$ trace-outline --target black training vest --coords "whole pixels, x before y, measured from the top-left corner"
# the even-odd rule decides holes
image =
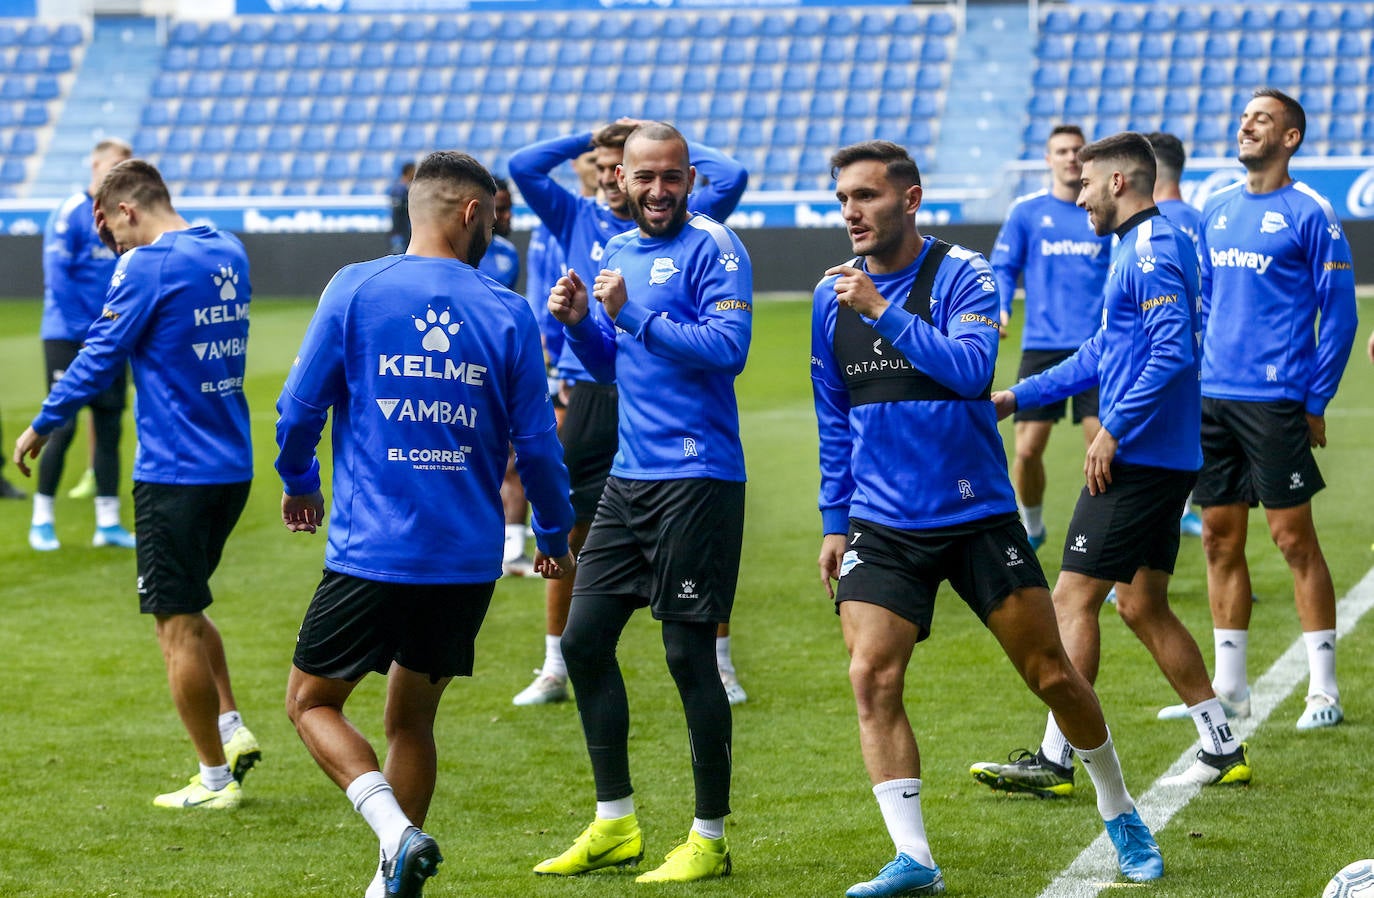
[[[991,379],[980,395],[969,398],[956,393],[920,371],[884,337],[863,321],[859,313],[841,304],[837,310],[832,349],[853,406],[880,402],[990,399]],[[936,238],[919,267],[904,309],[934,327],[931,309],[931,293],[936,275],[952,245]]]

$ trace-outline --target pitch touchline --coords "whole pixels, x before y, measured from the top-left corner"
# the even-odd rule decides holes
[[[1238,741],[1247,739],[1308,674],[1304,641],[1299,637],[1251,687],[1252,717],[1230,721]],[[1105,888],[1116,885],[1117,867],[1115,852],[1104,830],[1041,894],[1039,898],[1094,898]],[[1139,812],[1152,831],[1157,833],[1201,790],[1199,786],[1161,786],[1157,780],[1137,801]],[[1363,614],[1374,605],[1374,568],[1338,603],[1337,639],[1341,639],[1354,628]],[[1180,774],[1193,763],[1197,746],[1195,742],[1174,762],[1161,778]]]

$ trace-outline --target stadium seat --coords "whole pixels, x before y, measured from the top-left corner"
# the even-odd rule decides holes
[[[1330,142],[1348,143],[1359,139],[1360,135],[1359,128],[1354,119],[1348,116],[1332,116],[1326,134],[1326,139]]]
[[[1054,34],[1046,34],[1041,37],[1034,54],[1042,63],[1048,61],[1052,62],[1065,60],[1070,57],[1069,46],[1061,35]]]
[[[1273,19],[1273,29],[1282,32],[1292,32],[1302,29],[1305,24],[1305,13],[1297,9],[1295,5],[1279,5],[1276,10]]]
[[[1290,33],[1279,33],[1274,36],[1270,46],[1270,56],[1280,59],[1294,59],[1300,55],[1300,47],[1295,37]]]
[[[1042,63],[1034,72],[1032,78],[1032,84],[1038,90],[1045,90],[1063,88],[1066,83],[1065,73],[1063,67],[1056,65],[1046,65]]]
[[[1103,88],[1113,88],[1124,87],[1131,83],[1131,79],[1124,65],[1112,63],[1108,63],[1103,66],[1100,83]]]
[[[1074,40],[1070,54],[1071,58],[1075,60],[1095,60],[1103,58],[1103,51],[1102,42],[1096,34],[1086,34],[1080,33]]]
[[[1214,8],[1208,13],[1207,29],[1212,32],[1235,31],[1241,23],[1232,8],[1225,6],[1219,6]]]
[[[1349,3],[1341,4],[1341,9],[1338,20],[1340,29],[1344,32],[1367,29],[1374,25],[1374,16],[1365,4]]]
[[[1272,86],[1291,92],[1298,82],[1296,66],[1291,62],[1281,60],[1270,63],[1264,81],[1267,86]]]
[[[1319,61],[1309,61],[1303,63],[1300,69],[1298,80],[1300,84],[1306,87],[1322,87],[1330,84],[1332,79],[1332,70],[1329,62]]]
[[[1051,118],[1058,115],[1060,105],[1057,98],[1053,93],[1042,91],[1037,91],[1032,94],[1028,107],[1028,112],[1032,118]],[[895,110],[890,113],[883,113],[883,103],[888,100],[888,95],[880,99],[880,113],[885,119],[897,114]]]
[[[1332,92],[1331,105],[1331,111],[1336,114],[1349,115],[1359,113],[1361,109],[1360,95],[1358,91],[1348,90],[1337,86]]]
[[[1113,34],[1108,37],[1102,56],[1106,59],[1130,59],[1136,57],[1139,43],[1139,35],[1132,33]]]
[[[1233,35],[1221,33],[1212,33],[1207,36],[1204,43],[1202,55],[1206,58],[1208,64],[1221,60],[1227,60],[1236,56],[1236,39]]]
[[[1046,14],[1041,24],[1041,28],[1044,32],[1052,34],[1069,34],[1075,31],[1076,23],[1076,18],[1066,10],[1058,8],[1051,8]]]
[[[1243,60],[1236,65],[1232,79],[1237,89],[1247,90],[1261,86],[1265,80],[1257,64],[1253,62]]]
[[[1174,61],[1169,64],[1165,79],[1166,85],[1171,88],[1186,88],[1198,84],[1198,75],[1194,63],[1186,61]]]
[[[1116,91],[1104,90],[1099,96],[1095,111],[1098,117],[1122,115],[1126,110],[1126,102],[1121,93]]]
[[[1064,96],[1063,109],[1063,116],[1069,119],[1077,120],[1094,113],[1096,106],[1096,100],[1089,91],[1070,91]]]
[[[1170,56],[1176,60],[1190,60],[1202,55],[1197,35],[1193,33],[1185,33],[1175,36],[1170,45]]]
[[[1137,90],[1147,88],[1159,87],[1165,82],[1158,63],[1142,62],[1137,67],[1134,73],[1134,84]]]
[[[1313,116],[1325,116],[1331,111],[1331,99],[1330,92],[1320,87],[1307,87],[1296,96],[1310,122]]]
[[[1162,112],[1162,102],[1157,92],[1152,90],[1142,90],[1132,93],[1128,108],[1131,116],[1159,116]]]
[[[1167,91],[1164,97],[1162,108],[1163,115],[1172,116],[1190,115],[1194,113],[1197,104],[1191,91],[1183,89],[1172,89]]]
[[[1113,11],[1109,18],[1108,29],[1111,33],[1116,34],[1139,31],[1141,27],[1141,15],[1133,9],[1127,8],[1120,8]]]

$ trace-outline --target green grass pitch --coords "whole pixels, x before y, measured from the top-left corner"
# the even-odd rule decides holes
[[[60,498],[57,507],[61,552],[39,556],[25,545],[28,503],[0,503],[0,896],[360,896],[376,864],[373,835],[301,747],[281,708],[296,627],[320,573],[324,538],[286,534],[278,520],[279,483],[272,472],[274,402],[311,311],[310,300],[255,302],[247,388],[254,415],[258,480],[214,583],[213,616],[223,631],[240,707],[265,749],[238,812],[180,814],[153,809],[152,795],[178,787],[195,769],[193,753],[172,709],[150,620],[137,614],[132,553],[90,547],[91,503]],[[738,386],[750,480],[743,567],[734,623],[736,661],[750,698],[735,714],[734,812],[727,826],[736,872],[729,880],[658,889],[664,895],[836,896],[889,860],[892,852],[863,770],[838,621],[817,579],[816,449],[808,379],[809,303],[763,300],[757,304],[752,355]],[[440,781],[428,825],[447,857],[427,891],[431,896],[629,896],[654,891],[619,873],[553,881],[530,874],[532,864],[563,849],[591,817],[594,794],[574,706],[515,709],[509,702],[542,658],[542,584],[502,581],[478,644],[477,676],[451,686],[439,719]],[[1158,833],[1168,869],[1152,896],[1318,895],[1331,873],[1357,858],[1373,856],[1374,623],[1366,622],[1341,643],[1340,672],[1347,723],[1329,732],[1296,733],[1303,684],[1250,739],[1257,779],[1249,788],[1205,791]],[[1090,785],[1063,803],[1009,799],[974,785],[967,765],[1037,744],[1044,715],[973,616],[951,595],[942,597],[931,640],[916,649],[907,682],[907,705],[923,750],[926,826],[953,896],[1037,896],[1100,831]],[[685,729],[654,624],[640,613],[620,646],[632,707],[631,758],[649,863],[684,837],[693,811]],[[1364,357],[1365,326],[1329,419],[1330,446],[1318,456],[1330,487],[1315,500],[1318,528],[1341,595],[1374,563],[1370,448],[1374,443],[1374,369]],[[1146,653],[1109,609],[1103,614],[1104,658],[1099,688],[1132,790],[1140,795],[1195,739],[1189,724],[1156,722],[1155,711],[1174,697]],[[37,302],[0,303],[0,395],[6,456],[43,394]],[[1252,633],[1251,676],[1257,676],[1299,635],[1287,571],[1256,513],[1252,518],[1250,554],[1259,599]],[[1082,438],[1065,426],[1051,439],[1047,517],[1052,539],[1040,555],[1052,579],[1081,475]],[[1212,658],[1202,555],[1197,540],[1185,540],[1172,590],[1175,606]],[[380,742],[382,679],[373,676],[358,690],[349,710],[365,733]],[[1016,334],[1004,344],[996,385],[1009,385],[1016,360]],[[69,458],[64,492],[80,474],[84,432]]]

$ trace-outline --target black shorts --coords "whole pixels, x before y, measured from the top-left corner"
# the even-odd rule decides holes
[[[55,383],[76,358],[83,344],[77,342],[57,340],[43,340],[47,385],[50,392]],[[124,365],[115,379],[111,384],[91,399],[87,406],[104,411],[121,411],[126,407],[127,395],[127,365]]]
[[[1112,482],[1105,491],[1093,496],[1083,487],[1068,528],[1061,568],[1099,579],[1129,583],[1141,567],[1173,574],[1180,541],[1179,521],[1197,477],[1196,473],[1114,461],[1111,466]]]
[[[1017,377],[1018,382],[1053,367],[1073,355],[1076,350],[1041,350],[1029,349],[1022,352]],[[1068,400],[1060,400],[1043,406],[1023,411],[1018,409],[1014,414],[1013,421],[1046,421],[1057,422],[1065,417]],[[1099,387],[1092,387],[1072,397],[1073,403],[1072,422],[1079,425],[1085,417],[1099,417]]]
[[[1204,463],[1197,482],[1194,501],[1203,507],[1244,503],[1279,509],[1301,506],[1325,486],[1310,444],[1310,432],[1303,403],[1297,400],[1256,402],[1203,397],[1201,435]]]
[[[564,461],[569,471],[571,498],[577,522],[592,521],[618,447],[618,392],[615,386],[579,380],[570,387],[567,408],[558,434],[564,450]]]
[[[175,485],[135,481],[133,486],[138,584],[141,613],[162,615],[198,613],[213,602],[208,581],[219,563],[225,543],[241,514],[249,494],[251,482],[208,485]]]
[[[579,593],[629,598],[637,607],[649,606],[655,619],[723,623],[730,619],[737,581],[743,530],[745,483],[708,479],[640,481],[609,477],[595,517],[579,557],[574,590],[574,602]]]
[[[984,623],[1010,594],[1022,588],[1049,588],[1025,530],[1014,512],[954,527],[915,531],[893,528],[856,518],[850,520],[848,548],[843,561],[835,597],[836,609],[843,601],[858,601],[878,605],[915,624],[919,629],[918,641],[926,639],[930,632],[936,594],[942,581],[948,580],[956,592]]]
[[[412,584],[381,582],[325,570],[300,628],[293,658],[294,666],[310,675],[351,682],[371,671],[386,673],[394,661],[407,669],[430,677],[432,682],[448,677],[473,675],[475,639],[485,617],[494,589],[494,582],[467,584]]]

